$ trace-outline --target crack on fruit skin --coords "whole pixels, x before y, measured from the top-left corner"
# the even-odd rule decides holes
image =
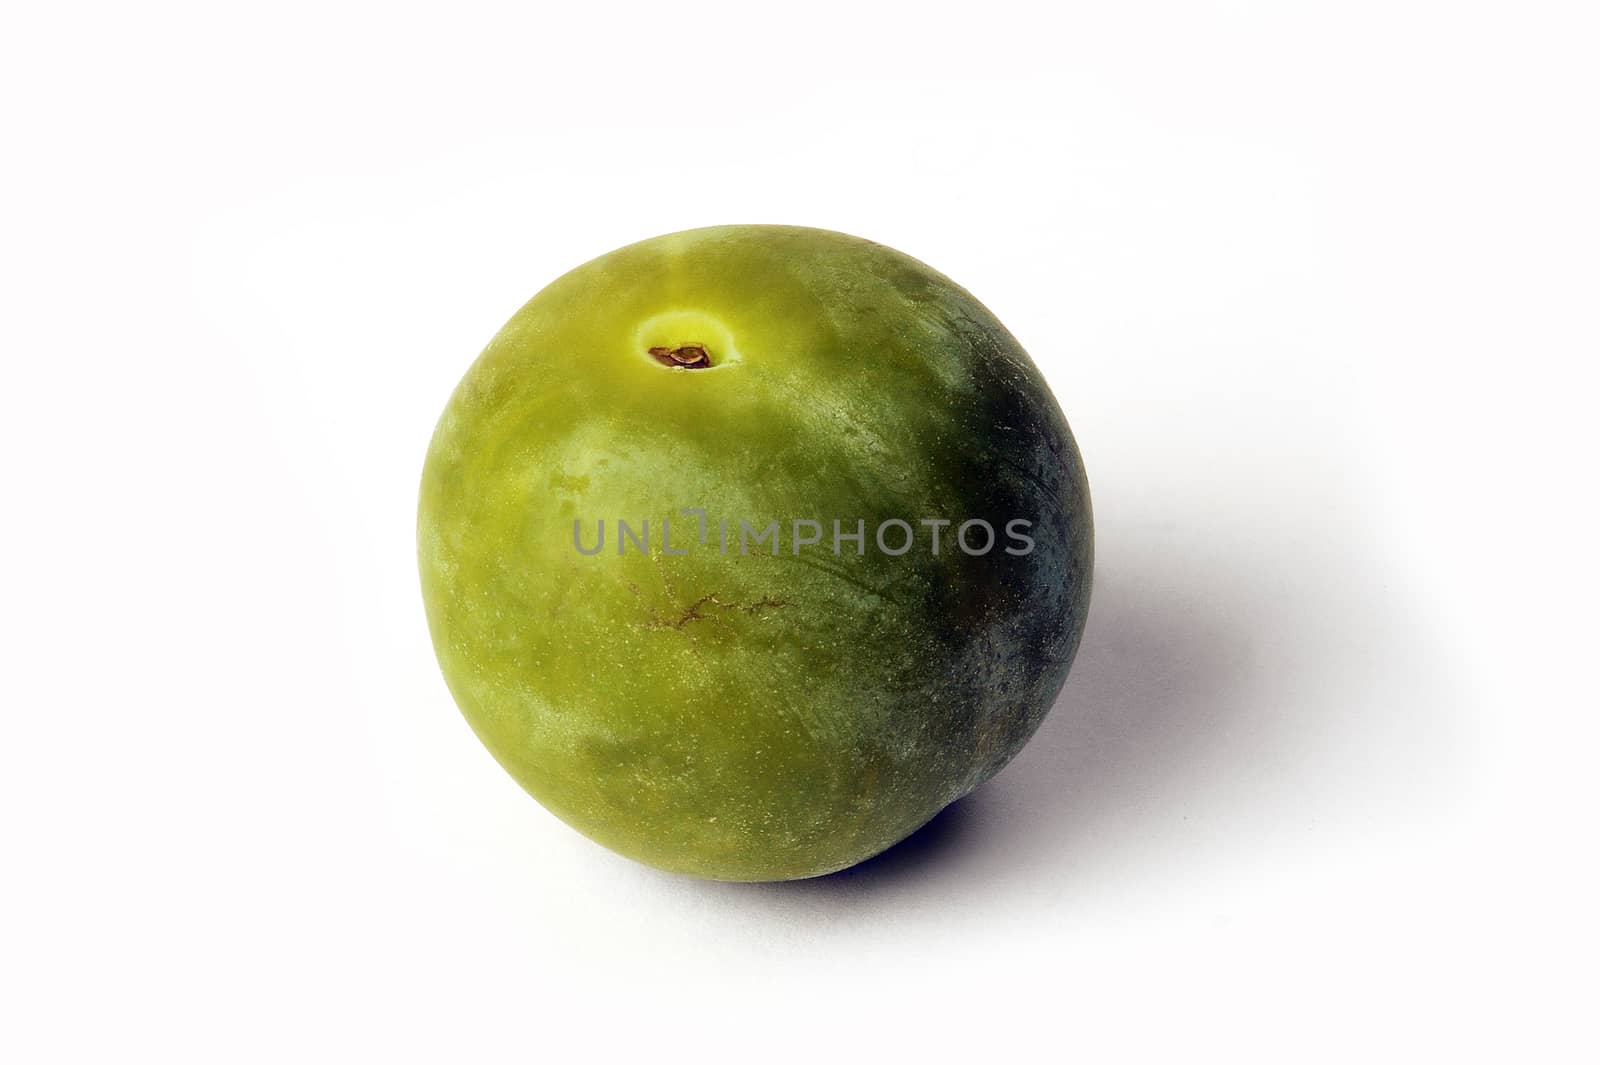
[[[693,602],[670,627],[680,630],[693,621],[703,620],[705,616],[700,613],[701,607],[711,604],[721,605],[714,592],[703,596]]]
[[[670,368],[693,369],[711,368],[709,353],[703,343],[687,343],[674,348],[663,346],[650,347],[647,352],[660,363]]]
[[[651,630],[683,631],[689,624],[697,621],[718,620],[717,615],[702,612],[703,608],[712,607],[725,611],[734,611],[753,617],[763,610],[788,606],[790,601],[767,596],[745,603],[723,601],[714,591],[701,596],[692,603],[675,619],[664,619],[653,607],[650,611],[650,618],[645,627]]]
[[[764,608],[776,608],[789,605],[789,601],[770,597],[763,597],[762,599],[739,608],[746,614],[753,614]]]

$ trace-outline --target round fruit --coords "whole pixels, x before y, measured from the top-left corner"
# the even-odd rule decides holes
[[[1034,733],[1061,688],[1083,628],[1091,586],[1092,526],[1085,472],[1068,426],[1037,369],[1007,330],[973,296],[925,265],[883,246],[827,230],[733,225],[661,236],[607,254],[557,279],[514,316],[466,374],[439,422],[424,465],[418,531],[421,579],[434,646],[450,690],[477,735],[515,779],[557,816],[612,850],[665,869],[725,880],[779,880],[831,873],[885,850],[999,770]]]

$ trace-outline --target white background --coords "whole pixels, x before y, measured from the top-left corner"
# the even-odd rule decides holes
[[[11,1061],[865,1060],[1591,1060],[1596,1052],[1595,378],[1597,269],[1596,22],[1589,5],[1440,3],[718,4],[81,4],[12,6],[0,28],[0,262],[5,666],[0,684],[0,1055]],[[954,276],[1005,320],[1044,369],[1083,446],[1098,514],[1098,587],[1082,654],[1053,717],[1010,769],[909,844],[850,873],[798,885],[740,886],[682,880],[627,863],[561,826],[498,770],[458,715],[432,661],[412,558],[415,487],[433,420],[478,349],[522,302],[565,269],[633,239],[703,224],[760,221],[841,228],[899,248]]]

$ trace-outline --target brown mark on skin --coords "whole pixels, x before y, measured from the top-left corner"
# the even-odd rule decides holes
[[[689,343],[675,348],[662,346],[648,348],[648,353],[665,367],[686,369],[702,369],[711,367],[709,354],[705,346],[699,343]]]
[[[788,606],[790,601],[767,596],[745,603],[725,601],[715,592],[705,594],[696,599],[675,618],[666,618],[652,605],[647,603],[645,594],[634,581],[626,581],[627,587],[649,616],[643,627],[648,630],[684,631],[692,622],[718,619],[716,614],[705,612],[709,606],[724,611],[735,611],[750,616],[755,616],[766,610]],[[664,591],[669,600],[677,600],[679,596],[672,579],[670,568],[664,565],[660,555],[652,552],[651,559],[660,577]]]
[[[738,608],[747,614],[754,614],[765,608],[776,608],[789,605],[789,601],[768,597],[764,597],[759,600]]]
[[[665,619],[652,609],[649,622],[645,625],[647,629],[680,631],[693,622],[716,619],[716,615],[704,612],[706,608],[714,608],[725,611],[734,611],[753,616],[765,610],[789,605],[788,601],[767,596],[748,603],[725,602],[715,593],[708,593],[695,600],[676,619]]]

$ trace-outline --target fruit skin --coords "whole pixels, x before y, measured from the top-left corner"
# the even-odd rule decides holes
[[[432,438],[423,473],[418,528],[421,579],[432,639],[447,683],[472,728],[514,779],[556,815],[609,849],[663,869],[723,880],[786,880],[835,872],[886,849],[1001,769],[1033,734],[1060,691],[1083,630],[1091,587],[1092,523],[1086,476],[1069,428],[1040,374],[1015,339],[973,296],[922,263],[875,243],[826,230],[752,225],[700,229],[645,240],[582,265],[539,292],[493,339],[453,394]],[[1000,535],[989,554],[969,557],[953,543],[956,523],[984,517]],[[898,558],[875,549],[874,529],[888,517],[912,523],[917,545]],[[783,534],[779,554],[737,551],[738,519],[758,530],[776,518]],[[668,368],[648,348],[704,343],[712,369]],[[615,519],[650,525],[650,553],[616,554]],[[1002,528],[1014,518],[1031,520],[1032,553],[1008,556]],[[821,521],[825,540],[792,553],[791,520]],[[848,540],[831,552],[833,519],[848,532],[865,519],[865,554]],[[589,549],[601,518],[609,534],[598,556],[574,550],[575,520]],[[936,557],[919,518],[949,519]],[[710,543],[701,546],[688,506],[708,510]],[[735,531],[727,556],[717,552],[717,519]],[[661,520],[671,523],[674,556],[661,551]]]

